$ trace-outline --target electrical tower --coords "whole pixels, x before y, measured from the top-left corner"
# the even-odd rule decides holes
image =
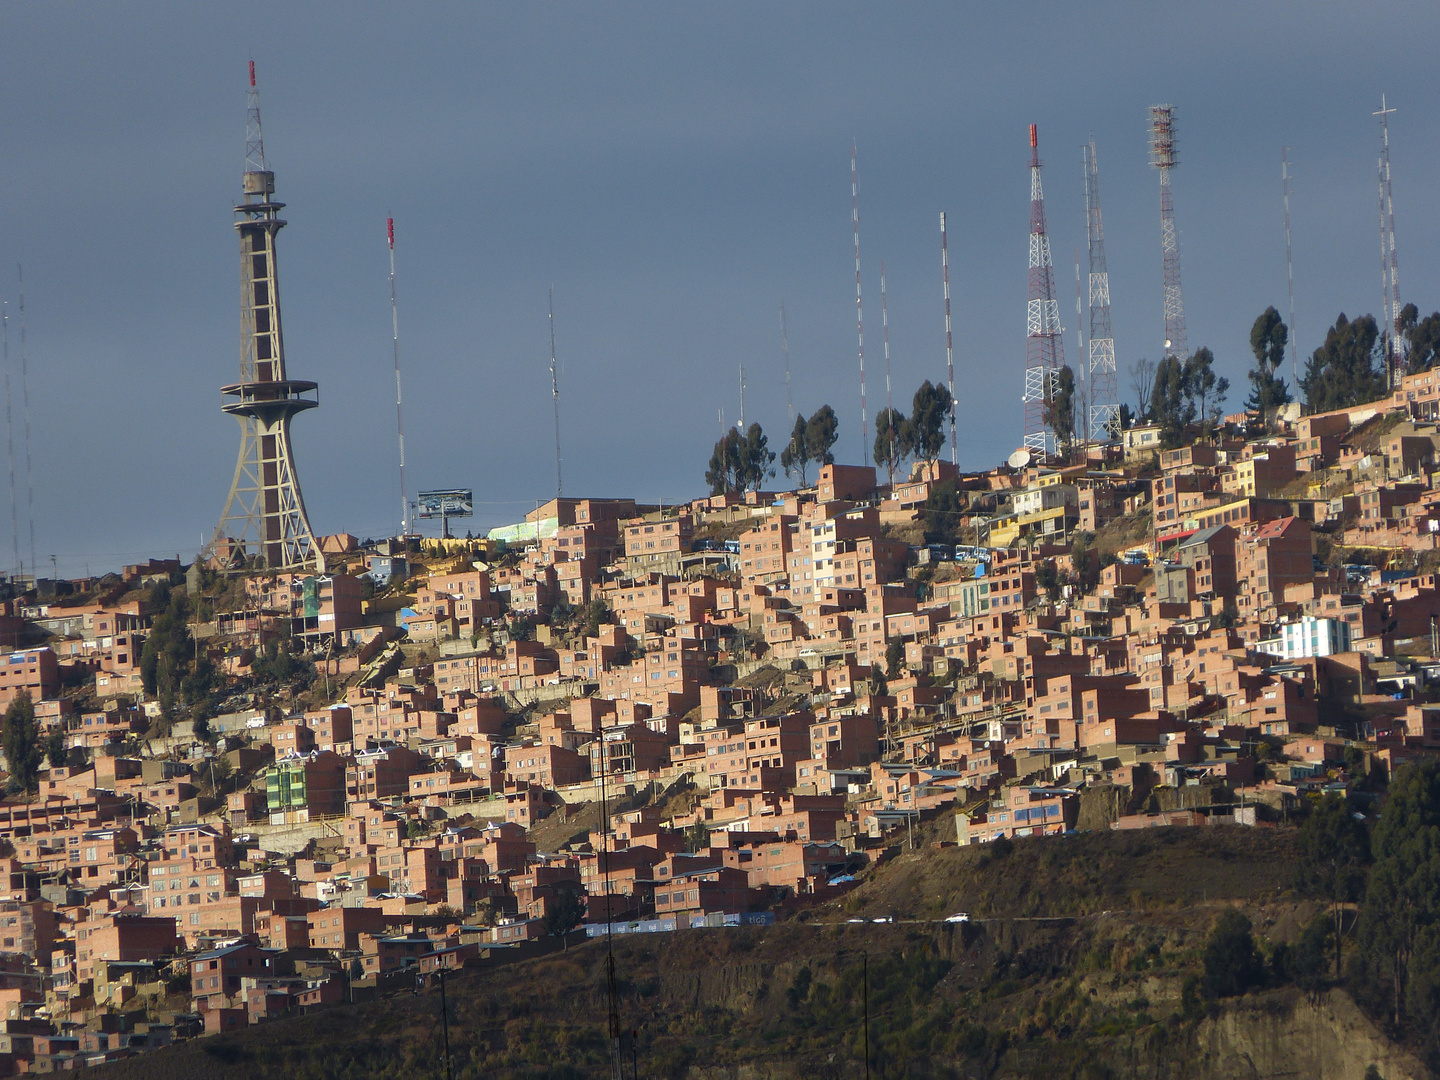
[[[863,311],[861,299],[861,275],[858,200],[858,177],[856,163],[856,147],[852,142],[851,167],[852,189],[852,218],[854,242],[858,348],[860,383],[862,460],[862,464],[869,464],[869,457],[865,370],[865,360],[863,344]]]
[[[1387,385],[1396,386],[1405,368],[1404,338],[1401,332],[1401,310],[1391,178],[1390,153],[1388,134],[1388,115],[1397,110],[1386,106],[1385,97],[1382,93],[1382,109],[1372,114],[1381,117],[1382,149],[1378,169],[1381,226],[1382,268],[1382,311],[1389,340],[1387,372]]]
[[[1183,360],[1189,357],[1181,282],[1179,245],[1174,220],[1171,181],[1171,170],[1178,163],[1174,143],[1173,109],[1171,105],[1151,106],[1151,164],[1160,171],[1161,230],[1163,265],[1165,338],[1163,355]]]
[[[401,533],[402,540],[410,534],[409,504],[405,478],[405,450],[403,425],[401,371],[398,341],[398,312],[396,286],[393,218],[387,218],[387,233],[390,267],[390,295],[392,311],[392,323],[394,370],[396,385],[396,399],[400,494],[402,506]]]
[[[1024,393],[1024,447],[1043,457],[1054,450],[1054,438],[1047,425],[1046,413],[1064,360],[1062,334],[1046,223],[1036,124],[1030,124],[1031,159],[1030,164],[1031,198],[1027,319],[1027,348]]]
[[[940,215],[940,224],[942,247],[942,282],[943,290],[948,388],[951,400],[949,414],[950,439],[952,455],[952,464],[958,466],[958,445],[956,435],[956,412],[950,294],[948,263],[948,238],[946,224],[946,214],[942,211]]]
[[[1291,235],[1288,147],[1282,147],[1282,186],[1286,248],[1289,309],[1289,319],[1288,334],[1292,358],[1292,376],[1298,389],[1300,376],[1298,368],[1298,345],[1295,324],[1295,313]]]
[[[218,524],[202,557],[217,557],[226,568],[241,569],[252,559],[268,570],[324,570],[324,558],[309,524],[294,464],[289,427],[295,414],[318,406],[316,382],[287,379],[286,375],[276,259],[276,238],[286,222],[278,216],[284,204],[274,200],[274,174],[266,166],[253,60],[249,68],[246,151],[242,190],[245,200],[234,208],[240,243],[242,281],[240,382],[222,387],[222,395],[235,399],[221,408],[239,421],[242,437],[233,482]]]
[[[885,373],[887,420],[890,426],[889,439],[889,452],[887,464],[888,480],[893,489],[895,464],[894,459],[895,433],[888,334],[888,311],[885,266],[882,258],[880,265],[880,286],[882,309],[882,336]],[[879,435],[877,422],[877,440]]]
[[[1098,180],[1098,165],[1093,137],[1083,148],[1087,225],[1089,327],[1088,334],[1088,438],[1095,440],[1111,440],[1120,438],[1120,412],[1117,381],[1117,366],[1111,319],[1110,292]]]

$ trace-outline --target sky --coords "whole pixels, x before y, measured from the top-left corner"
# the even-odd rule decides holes
[[[857,145],[869,419],[886,405],[879,280],[886,265],[892,398],[903,409],[922,380],[945,378],[938,214],[948,215],[961,466],[997,464],[1021,442],[1029,201],[1028,124],[1037,123],[1067,360],[1078,359],[1073,260],[1085,239],[1081,142],[1097,145],[1122,399],[1134,361],[1160,356],[1163,333],[1158,177],[1147,161],[1148,106],[1174,104],[1180,164],[1173,181],[1190,346],[1212,348],[1236,409],[1245,396],[1249,326],[1267,304],[1287,312],[1280,148],[1290,147],[1297,346],[1306,357],[1336,317],[1380,310],[1376,167],[1381,93],[1389,102],[1401,294],[1428,312],[1440,306],[1440,210],[1426,195],[1439,168],[1440,85],[1431,75],[1440,8],[1430,3],[899,3],[29,4],[0,0],[0,295],[9,307],[11,497],[0,479],[0,570],[33,560],[75,575],[153,556],[193,557],[215,526],[234,470],[239,427],[220,411],[219,387],[239,376],[238,243],[231,224],[243,166],[246,60],[257,63],[267,153],[288,222],[277,249],[289,376],[319,382],[321,406],[294,421],[297,468],[315,533],[394,534],[401,518],[385,218],[395,218],[408,489],[473,487],[476,531],[515,520],[556,492],[547,294],[554,287],[565,494],[676,502],[705,493],[703,473],[720,425],[740,419],[739,365],[746,366],[745,420],[760,422],[779,451],[789,426],[779,309],[786,307],[794,409],[806,415],[828,402],[840,416],[839,460],[858,463],[861,447],[849,164]],[[18,266],[23,264],[27,379],[20,383]]]

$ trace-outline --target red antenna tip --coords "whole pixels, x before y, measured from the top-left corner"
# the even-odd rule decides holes
[[[1038,140],[1037,125],[1032,123],[1029,127],[1030,137],[1030,144],[1033,150],[1034,149],[1038,148]]]
[[[255,68],[255,64],[253,60],[248,62],[249,76],[249,82],[251,87],[254,88],[256,84]]]
[[[394,235],[393,218],[387,218],[387,233],[389,245],[392,250],[394,246]]]

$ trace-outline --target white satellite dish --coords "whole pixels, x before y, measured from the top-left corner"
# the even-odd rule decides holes
[[[1018,469],[1022,469],[1028,466],[1032,460],[1032,455],[1030,450],[1025,448],[1020,448],[1013,452],[1008,459],[1008,463],[1011,468]]]

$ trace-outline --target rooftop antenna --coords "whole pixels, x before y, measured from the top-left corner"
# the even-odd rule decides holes
[[[17,263],[20,347],[20,356],[25,448],[25,472],[27,487],[27,519],[29,530],[30,563],[32,578],[36,573],[36,553],[34,511],[34,492],[31,449],[31,434],[30,407],[28,393],[28,368],[26,314],[23,278],[23,265]]]
[[[6,413],[6,426],[11,510],[12,518],[13,565],[18,577],[23,571],[19,543],[16,472],[13,442],[13,425],[8,326],[8,301],[0,309],[0,355],[0,360],[3,364]]]
[[[563,484],[560,431],[560,415],[558,393],[557,360],[555,341],[553,305],[553,284],[549,291],[549,324],[551,351],[550,372],[552,380],[552,397],[554,416],[557,481],[557,499],[563,495]]]
[[[395,250],[393,218],[387,218],[387,232],[390,266],[390,296],[391,300],[394,368],[396,387],[397,434],[398,438],[400,495],[402,507],[401,528],[402,539],[410,534],[409,504],[405,478],[405,449],[403,425],[401,370],[398,340],[398,311],[396,289]]]
[[[785,305],[782,299],[780,313],[782,337],[782,350],[784,359],[787,396],[787,406],[790,424],[793,429],[794,422],[794,410],[789,349]]]
[[[851,167],[852,185],[852,219],[854,239],[858,350],[860,381],[862,464],[869,464],[868,432],[866,400],[865,367],[863,340],[863,313],[861,293],[861,276],[858,201],[858,177],[856,163],[856,146],[852,141]]]
[[[1084,162],[1087,214],[1088,291],[1089,312],[1088,345],[1088,404],[1086,418],[1088,438],[1118,440],[1121,435],[1120,405],[1116,378],[1117,366],[1111,319],[1110,294],[1098,181],[1098,163],[1093,136],[1081,149]]]
[[[952,457],[952,464],[958,466],[958,445],[956,435],[956,412],[949,275],[948,270],[948,243],[946,223],[946,214],[942,211],[940,215],[940,226],[942,245],[942,273],[948,385],[951,400],[950,409],[950,438]]]
[[[1151,164],[1160,171],[1165,340],[1164,355],[1184,360],[1189,356],[1182,292],[1178,240],[1174,220],[1170,170],[1179,162],[1174,148],[1173,105],[1151,106]]]
[[[1295,326],[1295,312],[1291,231],[1288,147],[1282,147],[1282,182],[1289,304],[1289,339],[1292,357],[1292,376],[1297,386],[1299,382],[1298,361],[1299,354]]]
[[[1393,191],[1391,185],[1390,150],[1388,136],[1388,115],[1398,110],[1387,107],[1385,97],[1382,92],[1382,109],[1372,114],[1380,116],[1382,131],[1382,150],[1379,167],[1382,256],[1382,283],[1387,294],[1382,309],[1386,311],[1388,331],[1390,335],[1389,385],[1395,385],[1403,372],[1405,356],[1400,324],[1401,312],[1393,205]]]
[[[889,450],[887,464],[888,483],[893,487],[894,477],[895,430],[893,405],[891,389],[891,370],[888,339],[888,317],[886,276],[883,258],[880,264],[880,287],[882,306],[882,331],[883,353],[885,366],[886,404],[889,427]]]

